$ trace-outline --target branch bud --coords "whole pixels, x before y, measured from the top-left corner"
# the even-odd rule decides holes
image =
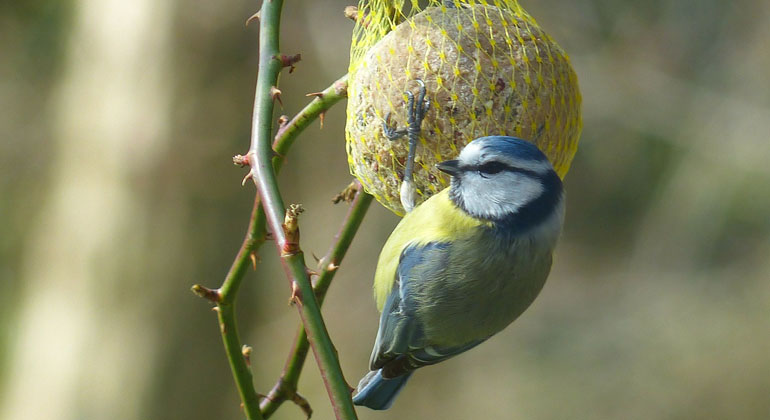
[[[299,236],[298,218],[300,213],[304,212],[304,208],[299,204],[291,204],[286,211],[283,228],[286,240],[282,250],[282,256],[293,255],[299,252]]]
[[[248,366],[249,365],[250,367],[250,356],[252,352],[252,347],[249,346],[245,344],[242,347],[242,354]]]
[[[191,286],[191,291],[198,296],[209,300],[215,303],[219,303],[221,300],[221,296],[218,290],[214,289],[210,289],[198,284]]]
[[[290,55],[292,56],[282,54],[279,56],[275,56],[281,63],[283,67],[289,67],[289,73],[291,73],[296,69],[295,64],[301,61],[301,54]]]

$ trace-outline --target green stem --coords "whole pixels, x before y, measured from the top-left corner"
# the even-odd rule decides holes
[[[259,408],[259,400],[253,386],[252,373],[243,355],[242,349],[238,335],[235,314],[235,308],[234,304],[224,304],[220,303],[217,307],[221,333],[225,349],[241,400],[243,403],[243,409],[248,420],[259,420],[264,419]]]
[[[242,281],[249,266],[252,255],[265,241],[265,216],[260,204],[259,196],[257,195],[255,199],[246,236],[238,253],[226,276],[222,285],[218,290],[220,297],[219,303],[224,304],[234,304],[235,299]]]
[[[277,172],[280,169],[283,157],[301,132],[321,115],[341,100],[347,97],[347,87],[348,75],[345,74],[322,91],[314,94],[315,99],[302,109],[294,118],[284,125],[280,127],[275,137],[273,148],[277,156],[274,157],[273,162]]]
[[[209,292],[209,296],[199,291],[208,289],[195,285],[193,290],[217,303],[221,334],[232,373],[248,419],[261,419],[257,394],[253,386],[251,370],[243,357],[235,319],[235,300],[241,284],[256,250],[266,241],[266,222],[265,213],[257,193],[252,210],[248,230],[239,251],[220,288]],[[290,121],[279,129],[275,137],[274,147],[277,154],[272,161],[276,172],[280,170],[285,156],[299,134],[328,109],[346,97],[347,75],[344,75],[318,95]]]
[[[282,0],[263,0],[260,17],[260,52],[259,67],[252,124],[252,141],[248,157],[269,227],[281,257],[282,265],[292,288],[293,295],[336,415],[338,419],[357,419],[351,400],[351,392],[343,376],[336,352],[321,315],[319,306],[315,298],[304,260],[304,255],[298,248],[296,227],[291,229],[285,226],[286,209],[279,191],[272,162],[274,152],[271,146],[270,138],[273,106],[270,90],[276,83],[281,64],[277,58],[279,54],[278,41]]]
[[[322,304],[327,290],[355,235],[372,201],[372,196],[364,192],[359,182],[355,181],[356,192],[341,228],[335,237],[332,245],[326,255],[318,264],[322,269],[314,287],[315,294],[320,306]],[[264,417],[269,418],[285,400],[297,400],[298,383],[309,348],[309,344],[304,329],[300,324],[293,345],[281,376],[266,398],[262,400],[261,409]],[[302,408],[307,410],[306,406]]]
[[[257,395],[253,385],[251,372],[241,352],[241,347],[234,315],[234,303],[240,286],[249,266],[252,255],[265,241],[266,229],[265,214],[258,195],[256,195],[246,236],[232,265],[219,289],[213,291],[209,298],[218,304],[220,329],[227,356],[244,409],[249,419],[260,419],[254,414],[258,411]],[[276,171],[280,170],[283,160],[297,136],[324,112],[346,97],[347,75],[344,75],[323,91],[290,121],[280,129],[275,138],[275,150],[280,154],[272,159]],[[195,290],[204,289],[196,285]]]
[[[263,420],[259,407],[259,400],[253,385],[252,373],[243,354],[235,317],[235,298],[240,285],[249,264],[250,256],[257,246],[264,241],[264,234],[256,237],[261,219],[262,229],[264,231],[264,214],[260,215],[259,199],[256,197],[250,220],[249,229],[237,256],[219,289],[213,290],[197,285],[192,286],[193,292],[216,303],[220,330],[225,350],[243,407],[244,412],[248,420]]]

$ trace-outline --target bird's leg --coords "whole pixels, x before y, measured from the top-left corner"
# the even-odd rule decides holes
[[[407,125],[406,129],[397,129],[390,125],[390,114],[387,115],[383,130],[384,135],[391,141],[395,140],[407,135],[409,143],[408,155],[407,157],[403,181],[400,190],[400,197],[402,205],[407,213],[414,209],[416,189],[414,183],[413,176],[417,142],[421,131],[421,124],[429,108],[430,101],[425,99],[426,93],[425,83],[422,80],[416,79],[420,86],[416,101],[413,93],[409,91],[405,92],[408,98],[407,105]]]
[[[421,130],[421,124],[429,108],[429,101],[425,99],[426,89],[423,80],[417,79],[420,87],[416,103],[414,103],[414,95],[408,92],[409,99],[408,112],[408,122],[407,131],[409,144],[409,148],[404,177],[400,191],[401,204],[408,213],[414,208],[416,189],[414,185],[413,175],[417,141],[418,141]]]

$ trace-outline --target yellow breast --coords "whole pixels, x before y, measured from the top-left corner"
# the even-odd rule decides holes
[[[396,227],[382,249],[375,274],[374,293],[378,309],[381,311],[384,304],[393,287],[401,253],[407,247],[411,245],[422,245],[433,242],[449,242],[466,237],[474,232],[476,228],[490,223],[472,217],[456,207],[449,197],[449,187],[433,196],[406,215]]]

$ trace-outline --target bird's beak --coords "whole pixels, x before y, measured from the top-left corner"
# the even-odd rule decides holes
[[[441,171],[454,176],[460,172],[459,164],[459,160],[449,160],[437,164],[436,167]]]

